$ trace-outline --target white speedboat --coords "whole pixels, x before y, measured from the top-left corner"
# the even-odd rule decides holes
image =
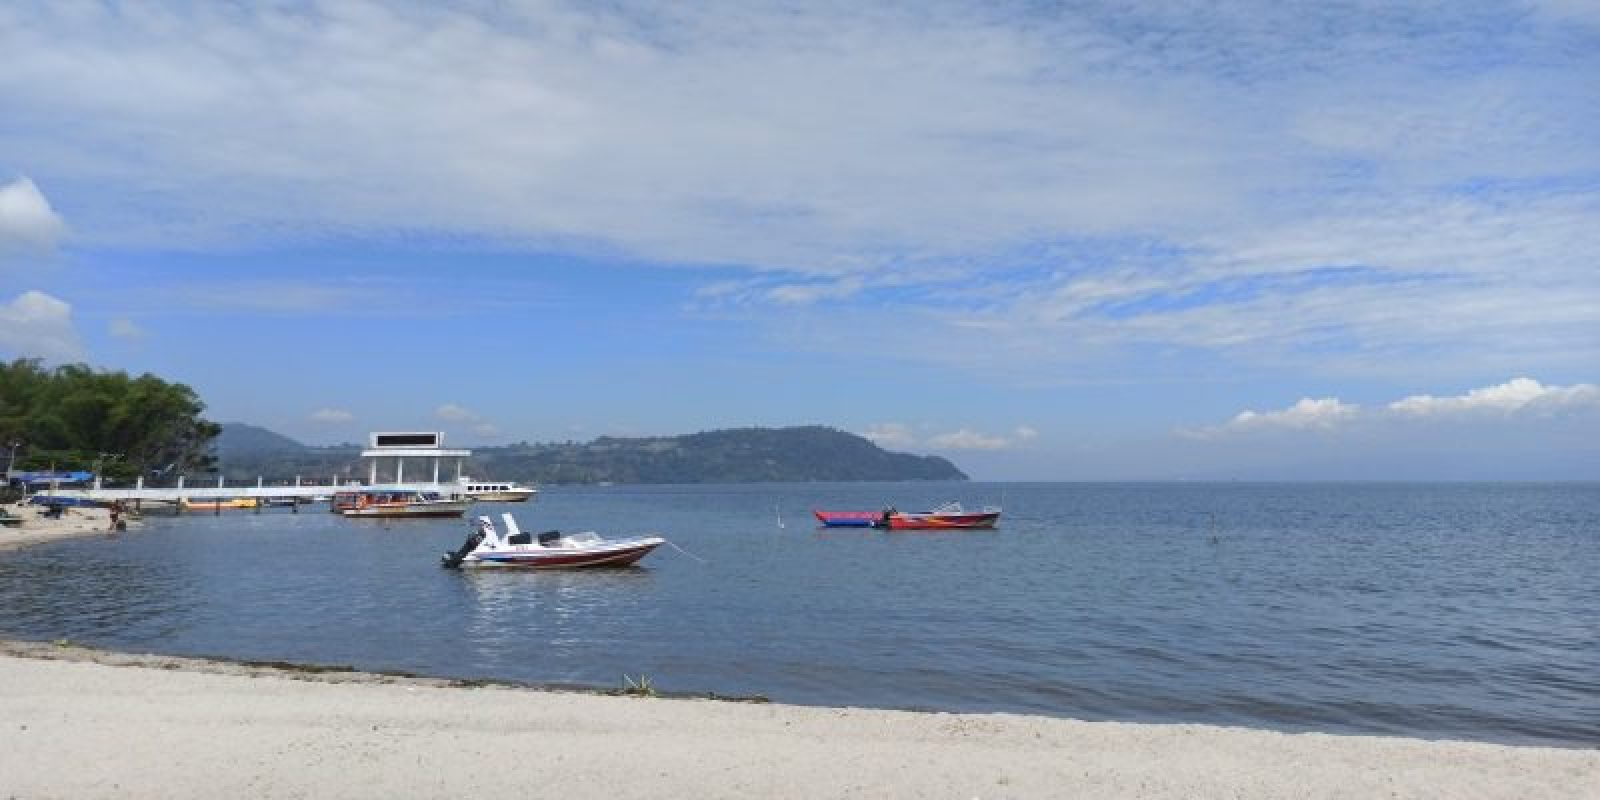
[[[445,553],[440,562],[447,568],[472,567],[516,567],[540,569],[566,569],[590,567],[619,567],[632,565],[666,541],[658,535],[620,539],[606,539],[593,532],[564,534],[556,530],[537,534],[521,532],[511,514],[502,515],[506,534],[502,537],[488,516],[479,516],[472,524],[472,531],[457,551]]]

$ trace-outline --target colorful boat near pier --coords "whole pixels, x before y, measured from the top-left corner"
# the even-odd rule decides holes
[[[233,509],[247,509],[256,508],[259,503],[258,499],[253,497],[234,497],[230,498],[184,498],[180,500],[180,508],[185,511],[215,511]]]
[[[458,517],[463,516],[470,504],[469,500],[452,497],[446,498],[435,492],[423,492],[410,489],[365,488],[360,490],[342,491],[335,494],[331,503],[331,510],[344,516],[358,518],[407,518]]]

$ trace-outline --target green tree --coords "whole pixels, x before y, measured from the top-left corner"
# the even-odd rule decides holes
[[[0,445],[22,440],[27,448],[27,464],[35,466],[48,457],[58,468],[101,469],[110,477],[127,478],[156,471],[206,470],[212,467],[211,443],[221,427],[203,418],[204,404],[190,387],[145,374],[134,379],[124,372],[99,371],[78,363],[47,370],[35,359],[19,359],[8,364],[0,363]]]

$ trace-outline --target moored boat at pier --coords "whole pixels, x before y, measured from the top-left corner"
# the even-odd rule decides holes
[[[331,503],[331,510],[344,516],[355,518],[415,518],[456,517],[463,516],[471,502],[463,498],[445,497],[433,492],[424,492],[408,489],[365,488],[360,490],[342,491],[335,494]]]
[[[181,498],[180,503],[181,509],[185,511],[213,511],[233,509],[249,509],[258,507],[259,499],[252,497],[234,497],[232,498]]]
[[[529,500],[538,492],[535,488],[522,486],[514,482],[506,481],[479,481],[464,477],[458,481],[462,494],[471,499],[484,502],[524,502]]]

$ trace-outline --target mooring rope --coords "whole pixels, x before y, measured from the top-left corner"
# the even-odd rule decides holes
[[[705,560],[683,549],[670,540],[666,540],[666,543],[675,550],[683,554],[700,563],[705,564],[710,563]]]

